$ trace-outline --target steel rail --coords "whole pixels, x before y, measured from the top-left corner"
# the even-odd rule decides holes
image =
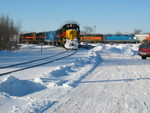
[[[77,50],[74,51],[74,52],[68,55],[58,58],[55,59],[50,61],[38,64],[30,66],[23,68],[11,71],[3,73],[0,74],[0,76],[6,75],[12,73],[24,70],[31,68],[36,67],[47,64],[52,63],[52,62],[60,60],[71,56],[77,52]]]
[[[60,53],[46,57],[39,59],[29,61],[15,64],[10,65],[6,66],[0,67],[0,69],[12,67],[26,64],[38,61],[47,59],[53,57],[57,56],[64,53],[68,51],[67,49],[66,51],[64,51]]]

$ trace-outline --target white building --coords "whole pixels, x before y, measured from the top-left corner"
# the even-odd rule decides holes
[[[139,40],[141,43],[145,38],[146,40],[146,37],[150,36],[147,34],[136,34],[134,38],[135,39]]]

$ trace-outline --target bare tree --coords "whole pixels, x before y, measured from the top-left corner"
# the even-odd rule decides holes
[[[122,33],[119,31],[116,32],[117,35],[121,35]]]
[[[140,29],[134,29],[134,34],[141,34],[142,30]]]
[[[84,26],[83,29],[83,31],[82,31],[85,35],[88,34],[92,34],[94,32],[94,28],[90,26]]]
[[[150,34],[150,32],[145,32],[142,34]]]
[[[14,25],[14,23],[9,17],[9,16],[4,17],[6,16],[1,16],[0,19],[0,50],[11,50],[15,48],[11,46],[14,46],[14,39],[16,34],[18,34],[19,30],[19,24],[18,26]]]

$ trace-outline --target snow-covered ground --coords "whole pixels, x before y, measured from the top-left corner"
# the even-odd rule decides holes
[[[76,54],[67,58],[41,66],[17,72],[2,76],[0,76],[0,113],[150,113],[150,83],[149,85],[150,77],[150,59],[142,60],[137,54],[139,44],[129,44],[109,45],[97,44],[94,48],[90,49],[79,49]],[[57,54],[61,52],[65,51],[65,49],[57,47],[49,46],[43,46],[41,55],[41,47],[37,45],[22,45],[22,47],[20,50],[12,52],[4,51],[0,51],[0,67],[21,62],[28,61],[35,59],[43,58],[48,56]],[[6,69],[0,69],[1,74]],[[20,66],[14,68],[22,67]]]

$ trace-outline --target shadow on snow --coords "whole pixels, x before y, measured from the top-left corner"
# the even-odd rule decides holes
[[[113,82],[132,82],[142,80],[150,80],[150,78],[132,78],[130,79],[119,79],[109,80],[105,80],[91,81],[82,81],[79,83],[100,83]]]

